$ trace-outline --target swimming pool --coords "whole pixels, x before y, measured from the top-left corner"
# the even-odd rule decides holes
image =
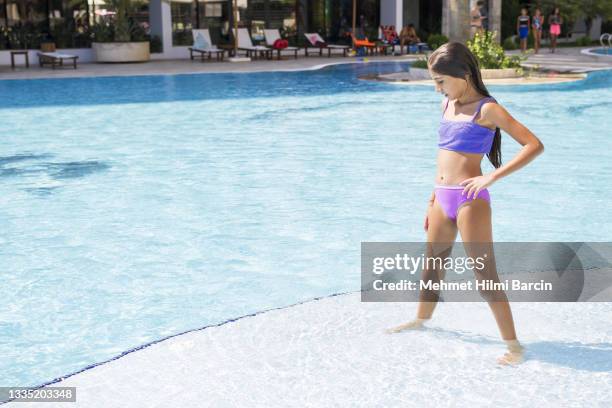
[[[408,69],[403,63],[342,64],[315,71],[283,73],[227,74],[13,81],[0,81],[0,109],[3,119],[0,165],[0,259],[6,270],[0,292],[0,384],[8,386],[36,385],[116,355],[125,350],[171,334],[312,297],[359,289],[360,241],[421,240],[424,211],[433,183],[440,98],[430,87],[363,81],[357,76]],[[496,241],[609,241],[612,228],[607,187],[612,184],[608,111],[612,74],[602,70],[577,83],[490,88],[494,96],[543,140],[547,150],[532,165],[491,187]],[[505,162],[519,149],[505,134],[503,148]]]
[[[589,50],[590,52],[602,55],[611,55],[612,57],[612,52],[611,52],[609,47],[605,47],[607,48],[596,48]]]

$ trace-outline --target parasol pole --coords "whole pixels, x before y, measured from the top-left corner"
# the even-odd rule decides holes
[[[357,38],[356,35],[356,11],[357,7],[356,6],[356,1],[358,0],[353,0],[353,9],[352,28],[352,33],[355,38]]]
[[[237,0],[233,0],[234,22],[234,56],[236,57],[238,56],[237,52],[238,44],[238,38],[237,40],[238,32],[238,9]]]

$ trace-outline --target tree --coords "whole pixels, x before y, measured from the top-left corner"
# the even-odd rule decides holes
[[[600,16],[604,21],[612,19],[612,0],[541,0],[539,3],[544,15],[550,14],[554,9],[554,7],[559,7],[561,14],[567,23],[572,23],[581,18],[585,20],[587,31],[589,34],[591,29],[594,17]]]

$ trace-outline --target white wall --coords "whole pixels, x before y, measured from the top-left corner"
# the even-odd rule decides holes
[[[415,0],[381,0],[380,6],[381,8],[380,12],[381,17],[380,22],[381,25],[394,25],[397,31],[400,32],[403,22],[403,1],[417,1]]]

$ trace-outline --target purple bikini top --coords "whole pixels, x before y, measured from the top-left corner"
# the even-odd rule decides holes
[[[486,154],[490,152],[495,134],[495,130],[484,127],[474,122],[480,111],[483,104],[490,101],[496,102],[494,98],[490,97],[486,97],[481,100],[478,105],[475,113],[470,121],[452,121],[444,119],[444,114],[448,106],[449,101],[446,97],[446,103],[439,130],[439,140],[438,147],[442,149],[460,152]]]

